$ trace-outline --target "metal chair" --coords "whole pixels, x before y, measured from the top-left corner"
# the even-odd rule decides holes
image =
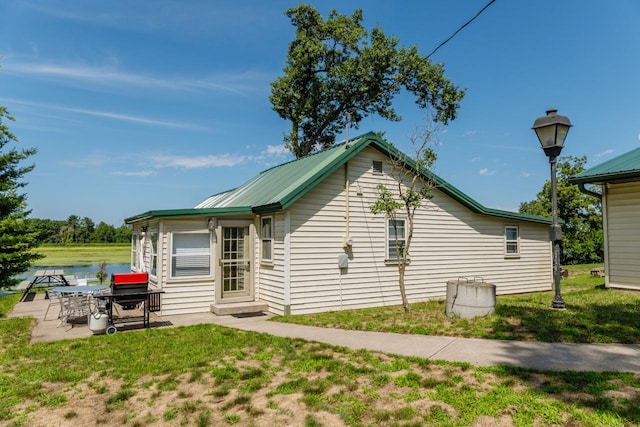
[[[89,299],[88,295],[76,294],[68,294],[60,296],[62,307],[62,318],[60,324],[57,326],[63,326],[67,331],[67,326],[74,326],[69,323],[69,319],[73,317],[86,316],[89,310]]]
[[[58,307],[58,311],[57,318],[60,318],[62,313],[62,302],[60,293],[57,292],[52,289],[47,289],[46,295],[49,300],[49,304],[45,312],[43,320],[46,320],[50,307],[54,306]]]

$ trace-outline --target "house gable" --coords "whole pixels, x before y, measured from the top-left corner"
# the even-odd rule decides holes
[[[256,176],[237,188],[211,196],[192,209],[166,210],[150,211],[125,219],[126,223],[130,224],[154,218],[167,218],[210,215],[215,216],[252,213],[257,214],[280,211],[288,208],[325,179],[356,156],[366,148],[371,147],[381,152],[387,157],[399,160],[408,168],[421,175],[426,180],[430,180],[442,191],[476,213],[519,221],[529,221],[537,223],[550,224],[550,219],[537,216],[487,208],[441,178],[426,169],[417,170],[415,161],[402,153],[391,144],[370,132],[347,142],[343,142],[321,151],[266,170]]]
[[[287,252],[289,263],[287,280],[289,300],[281,308],[271,301],[272,295],[282,292],[279,282],[270,280],[278,268],[268,269],[269,280],[261,283],[261,295],[268,295],[270,307],[277,313],[304,313],[399,304],[397,264],[387,254],[387,216],[371,214],[370,207],[377,197],[377,186],[382,182],[395,192],[397,177],[389,166],[388,156],[370,144],[354,158],[305,194],[285,212],[289,224],[276,239],[283,241],[287,235],[290,241]],[[435,188],[432,199],[416,212],[410,264],[405,277],[409,298],[411,302],[444,297],[447,281],[462,277],[472,280],[485,280],[497,285],[499,294],[548,290],[552,282],[551,269],[551,249],[548,238],[548,228],[543,224],[475,212],[440,188]],[[507,254],[505,247],[505,226],[517,227],[518,231],[518,253],[514,256]],[[347,266],[340,267],[338,257],[346,254]],[[373,165],[382,161],[382,171]],[[352,243],[344,245],[346,236]]]

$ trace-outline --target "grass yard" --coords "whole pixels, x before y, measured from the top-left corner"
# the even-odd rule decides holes
[[[569,278],[562,280],[561,287],[563,297],[566,303],[567,310],[554,310],[550,308],[554,291],[497,297],[495,313],[489,316],[472,319],[451,318],[445,315],[445,300],[411,304],[411,313],[405,314],[400,306],[279,317],[276,321],[345,329],[378,331],[413,334],[438,335],[532,341],[582,343],[617,343],[640,344],[640,292],[608,289],[604,288],[604,279],[590,276],[591,265],[569,267]]]
[[[129,263],[131,258],[131,248],[129,244],[88,244],[86,245],[45,245],[37,248],[35,251],[46,256],[34,263],[34,267],[45,266],[57,266],[61,267],[98,264],[102,262],[113,263]]]
[[[399,357],[223,328],[215,325],[201,325],[169,329],[156,329],[48,343],[28,344],[33,319],[28,318],[0,319],[0,424],[14,427],[50,425],[65,426],[89,425],[158,426],[426,426],[624,426],[640,424],[640,375],[618,373],[539,372],[515,368],[477,368],[464,364],[434,362],[416,358]]]
[[[441,362],[362,351],[208,325],[138,331],[55,342],[28,344],[34,319],[5,317],[19,296],[0,297],[0,424],[14,427],[50,425],[197,426],[550,426],[640,426],[640,375],[627,373],[547,372],[508,367],[478,368],[466,364]],[[590,278],[587,266],[571,270],[570,278],[562,282],[567,311],[549,310],[553,292],[499,297],[496,314],[484,319],[462,321],[444,316],[444,304],[436,302],[412,305],[412,315],[406,316],[397,307],[349,311],[311,316],[292,316],[280,319],[329,326],[412,333],[429,333],[526,339],[602,342],[637,341],[639,293],[602,289],[602,279]]]

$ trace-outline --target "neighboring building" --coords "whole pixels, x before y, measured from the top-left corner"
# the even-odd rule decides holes
[[[394,240],[389,234],[389,218],[370,213],[370,206],[377,198],[377,186],[382,183],[392,189],[396,182],[389,159],[401,154],[371,132],[353,140],[266,170],[238,188],[209,197],[193,209],[153,210],[125,219],[133,226],[132,271],[145,270],[150,274],[151,286],[165,291],[162,297],[162,315],[201,312],[228,313],[225,308],[241,310],[253,305],[277,314],[296,314],[400,304],[397,265],[394,261]],[[471,279],[479,278],[496,285],[498,294],[551,290],[552,286],[552,259],[548,231],[549,219],[487,208],[428,171],[420,171],[421,177],[432,179],[436,184],[433,197],[416,214],[414,239],[410,249],[411,260],[406,273],[406,289],[410,303],[446,296],[446,282],[464,277]]]
[[[582,192],[602,198],[602,207],[604,242],[605,270],[605,285],[608,287],[640,290],[640,147],[632,151],[612,159],[578,174],[570,178],[570,183],[578,184]],[[601,189],[601,195],[585,189],[585,184],[592,184],[599,185]]]

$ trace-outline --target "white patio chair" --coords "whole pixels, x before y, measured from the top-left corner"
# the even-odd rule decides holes
[[[46,320],[49,311],[52,306],[56,306],[58,311],[57,318],[60,318],[62,313],[62,302],[60,293],[57,292],[52,289],[47,289],[46,294],[49,300],[49,304],[45,312],[43,320]]]
[[[60,323],[58,326],[62,325],[66,331],[68,326],[74,326],[68,322],[70,318],[74,317],[87,316],[89,309],[89,301],[87,295],[77,294],[68,294],[64,295],[61,295],[62,307],[62,318]]]

